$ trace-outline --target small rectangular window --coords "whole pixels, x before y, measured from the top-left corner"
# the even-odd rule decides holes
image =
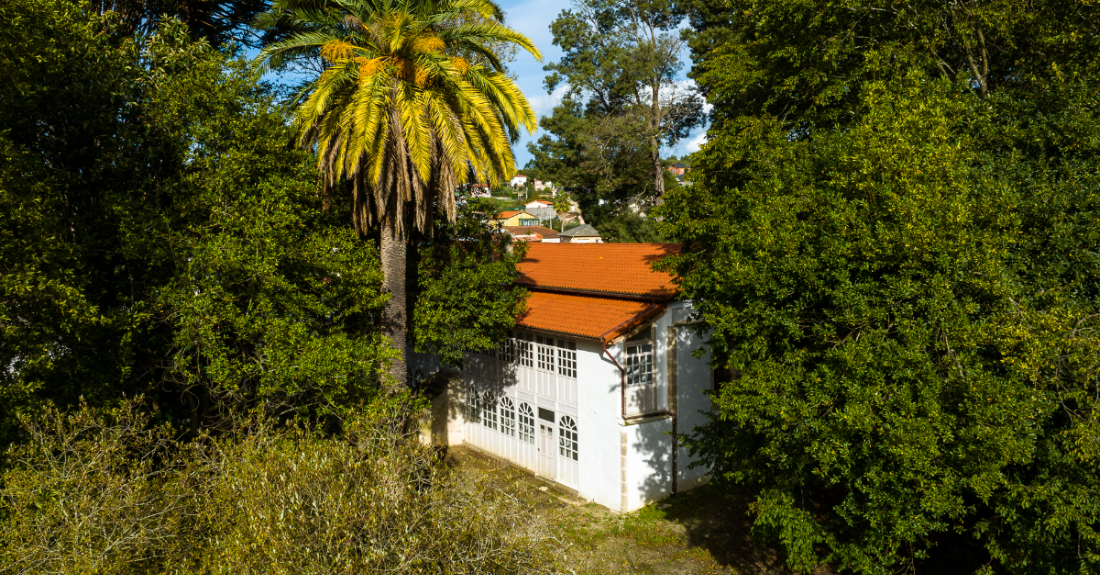
[[[520,364],[525,367],[534,367],[533,349],[533,345],[530,334],[520,334],[521,337],[516,342],[519,347],[519,356]]]
[[[558,361],[557,366],[558,374],[570,378],[576,378],[577,374],[576,367],[577,363],[576,346],[575,342],[570,341],[558,340],[557,345],[557,357]]]
[[[540,336],[536,345],[538,365],[537,366],[540,370],[552,372],[554,371],[554,348],[552,347],[553,341],[549,341],[544,345]]]
[[[555,417],[555,415],[553,411],[540,407],[538,409],[538,415],[540,419],[553,422]]]

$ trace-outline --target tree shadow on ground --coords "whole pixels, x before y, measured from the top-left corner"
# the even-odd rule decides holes
[[[753,498],[749,492],[737,486],[719,486],[707,484],[690,491],[678,494],[657,505],[666,519],[680,524],[685,530],[688,545],[705,549],[720,565],[737,573],[748,574],[784,574],[793,573],[786,566],[778,551],[754,540],[751,533],[752,519],[747,510]],[[825,566],[818,566],[813,573],[830,574],[834,571]]]

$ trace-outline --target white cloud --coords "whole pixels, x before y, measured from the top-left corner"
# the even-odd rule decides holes
[[[528,95],[529,102],[534,110],[537,116],[549,116],[552,112],[553,108],[557,106],[562,100],[569,88],[568,84],[563,84],[556,87],[554,91],[549,94],[543,93],[536,95]]]
[[[707,141],[707,132],[705,128],[701,128],[694,136],[690,136],[685,145],[686,151],[689,153],[697,152]]]

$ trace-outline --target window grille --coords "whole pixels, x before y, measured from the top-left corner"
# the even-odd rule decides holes
[[[525,367],[534,367],[534,362],[531,338],[530,334],[521,334],[521,339],[517,340],[517,343],[519,347],[519,356],[520,364]]]
[[[531,444],[535,444],[535,421],[533,409],[528,403],[521,402],[519,408],[518,426],[519,430],[519,439],[524,442]]]
[[[490,392],[485,392],[481,399],[480,403],[482,408],[482,425],[491,429],[496,430],[497,428],[497,419],[496,404]]]
[[[646,385],[654,382],[654,356],[652,343],[642,343],[627,346],[625,366],[627,385]]]
[[[481,421],[481,409],[479,403],[480,396],[479,392],[471,390],[468,395],[467,410],[467,416],[470,422],[477,423]]]
[[[557,351],[558,359],[558,374],[566,377],[573,378],[577,378],[576,365],[576,343],[571,341],[567,342],[559,339]]]
[[[563,415],[559,421],[559,454],[567,459],[578,460],[578,435],[576,423],[571,416]]]
[[[503,359],[509,364],[514,363],[516,359],[517,342],[514,338],[510,337],[503,343]]]
[[[536,346],[538,365],[538,369],[551,372],[554,372],[554,349],[552,340],[547,341],[544,345],[542,336],[538,336]]]
[[[500,398],[500,429],[502,433],[508,436],[515,437],[516,433],[516,428],[515,407],[513,401],[509,398],[505,396]]]

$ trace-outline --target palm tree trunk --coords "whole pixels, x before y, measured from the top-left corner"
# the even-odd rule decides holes
[[[382,270],[384,275],[383,284],[385,290],[391,294],[384,311],[383,326],[384,334],[389,337],[400,356],[394,360],[389,369],[389,374],[394,380],[395,386],[404,387],[408,386],[407,369],[406,261],[407,241],[404,233],[398,233],[396,210],[391,209],[384,215],[380,246]]]

